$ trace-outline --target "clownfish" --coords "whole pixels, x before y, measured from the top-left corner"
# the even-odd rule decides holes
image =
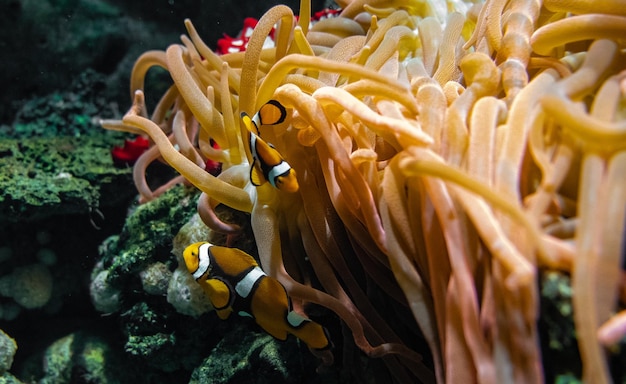
[[[275,125],[284,122],[287,115],[285,107],[276,100],[271,100],[265,104],[261,108],[252,118],[244,112],[241,113],[241,119],[248,132],[248,144],[253,160],[250,173],[250,179],[253,185],[259,186],[268,181],[271,185],[279,190],[292,193],[297,191],[299,188],[295,170],[287,163],[276,149],[270,144],[261,139],[259,129],[260,125]]]
[[[205,242],[199,242],[188,246],[182,254],[187,268],[209,298],[220,319],[225,320],[235,311],[241,316],[252,317],[260,327],[276,339],[285,340],[290,333],[299,338],[314,352],[329,350],[332,346],[327,330],[319,324],[293,311],[290,300],[283,285],[277,280],[265,274],[252,256],[238,249],[218,246]]]

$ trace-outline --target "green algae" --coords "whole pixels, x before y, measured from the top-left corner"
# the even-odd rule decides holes
[[[8,372],[3,372],[5,373],[0,373],[0,384],[23,384],[23,382],[19,380]]]
[[[538,320],[538,325],[542,350],[544,376],[546,383],[582,383],[582,365],[577,336],[573,315],[574,311],[572,300],[573,293],[570,275],[561,271],[540,271],[539,279],[540,297],[540,316]],[[614,382],[625,382],[624,370],[619,367],[626,367],[626,355],[624,347],[626,339],[607,350],[612,370]]]
[[[337,382],[337,377],[331,374],[311,376],[307,376],[307,372],[314,372],[317,362],[304,345],[294,338],[290,338],[286,341],[279,341],[265,333],[256,332],[250,329],[248,322],[242,321],[234,323],[233,331],[225,335],[205,359],[199,367],[194,370],[189,381],[190,384],[206,384],[210,383],[219,384],[242,382],[254,377],[254,382],[259,384],[268,383],[282,383],[323,382],[330,383]]]
[[[116,355],[107,342],[100,336],[78,331],[57,340],[47,348],[44,354],[44,369],[43,376],[40,380],[39,384],[50,384],[78,382],[106,384],[121,383],[127,381],[119,375],[124,364]]]
[[[578,384],[582,383],[582,380],[575,375],[568,373],[566,374],[562,374],[556,377],[555,381],[553,382],[556,384]]]
[[[122,317],[129,319],[129,321],[125,323],[125,330],[128,335],[136,335],[142,332],[159,332],[167,319],[167,315],[162,313],[158,313],[155,309],[150,307],[146,302],[139,302],[135,304],[128,310],[123,313]],[[141,352],[141,349],[136,349],[134,350],[141,353],[134,354],[147,355]]]
[[[577,339],[573,316],[571,279],[567,274],[555,271],[546,271],[541,274],[541,316],[539,320],[539,326],[542,333],[541,340],[544,352],[544,368],[547,381],[558,383],[579,383],[581,375],[580,369],[582,365],[577,345]]]
[[[121,315],[121,319],[126,337],[124,351],[137,361],[141,361],[144,366],[159,372],[172,373],[182,369],[190,371],[199,365],[206,346],[204,340],[211,329],[217,329],[211,325],[220,320],[207,321],[207,319],[189,319],[173,311],[172,307],[163,303],[155,302],[150,304],[144,301],[139,301]],[[173,323],[180,326],[172,327]]]
[[[90,69],[75,76],[67,90],[59,91],[54,91],[48,95],[32,98],[23,102],[15,117],[12,126],[2,126],[0,132],[2,137],[25,139],[31,138],[76,137],[88,135],[93,136],[100,136],[107,133],[98,124],[98,119],[115,117],[117,113],[110,103],[100,95],[102,91],[107,88],[105,76]],[[108,132],[109,136],[123,137],[125,134]]]
[[[0,139],[0,220],[15,221],[35,220],[57,214],[85,213],[102,205],[107,205],[119,202],[120,196],[128,198],[129,192],[114,194],[105,185],[129,183],[131,170],[114,168],[109,150],[119,139],[114,138],[83,136],[85,137],[34,138],[28,139]]]
[[[198,365],[202,358],[200,352],[205,348],[199,337],[207,332],[199,319],[187,318],[175,312],[164,296],[152,296],[142,290],[139,274],[150,264],[159,261],[173,269],[176,263],[175,256],[171,254],[172,240],[181,227],[195,213],[198,194],[195,190],[178,185],[172,188],[155,200],[138,206],[128,217],[120,234],[107,239],[100,248],[102,268],[108,272],[107,283],[118,288],[123,298],[120,319],[125,339],[124,350],[128,355],[142,362],[143,366],[159,372],[171,373],[180,369],[185,369],[190,371]],[[177,324],[186,323],[184,327],[172,327],[172,323]],[[201,320],[206,324],[206,319]]]
[[[0,222],[32,221],[60,214],[86,214],[105,206],[112,206],[128,200],[135,192],[131,185],[131,168],[118,168],[114,166],[110,150],[116,145],[121,145],[128,135],[104,130],[98,125],[98,117],[113,117],[113,111],[108,103],[97,94],[104,85],[104,77],[92,71],[87,71],[77,76],[68,91],[57,92],[25,102],[11,126],[0,126]]]
[[[180,228],[195,212],[196,201],[198,193],[194,190],[180,186],[176,186],[168,191],[159,198],[137,207],[133,213],[128,217],[120,235],[108,241],[106,247],[102,247],[102,260],[109,273],[108,279],[111,284],[116,284],[126,276],[137,274],[149,264],[158,261],[172,261],[170,254],[172,246],[172,240]]]
[[[0,328],[0,373],[8,371],[11,367],[13,360],[15,354],[17,350],[17,345],[14,339],[8,335]]]
[[[172,239],[178,234],[183,237],[189,221],[197,218],[196,211],[197,191],[178,185],[151,202],[136,207],[129,215],[121,234],[108,238],[101,247],[102,267],[108,274],[108,282],[119,289],[122,296],[120,309],[112,316],[118,316],[121,329],[124,353],[148,375],[172,375],[187,372],[180,382],[188,382],[190,373],[194,372],[190,382],[236,382],[241,379],[264,377],[277,379],[273,382],[299,382],[307,372],[313,372],[318,362],[304,345],[294,338],[281,342],[264,333],[254,332],[259,327],[249,320],[234,316],[225,321],[220,320],[213,311],[196,317],[179,313],[161,296],[150,295],[142,289],[139,273],[157,260],[173,268],[177,258],[172,253]],[[233,363],[239,368],[233,370]]]
[[[174,334],[160,333],[154,333],[156,334],[144,335],[129,335],[128,340],[125,346],[125,351],[135,356],[150,357],[154,357],[156,353],[164,348],[173,347],[176,342],[176,338]],[[165,371],[172,371],[176,369],[177,364],[171,364],[171,359],[166,358],[156,362]],[[176,368],[169,368],[167,367],[174,365]],[[160,363],[166,363],[164,365]]]

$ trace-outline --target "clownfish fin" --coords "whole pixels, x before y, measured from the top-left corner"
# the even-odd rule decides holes
[[[262,327],[266,333],[278,340],[283,341],[287,340],[288,334],[288,332],[283,328],[279,326],[274,327],[264,326],[266,327]]]
[[[252,134],[254,134],[259,135],[259,131],[257,123],[245,112],[241,112],[241,113],[240,117],[242,122],[248,131]]]
[[[321,348],[317,348],[318,351],[322,351],[334,349],[334,343],[333,343],[328,330],[324,327],[322,327],[323,332],[326,339],[327,345]]]
[[[285,121],[287,114],[286,108],[282,104],[276,100],[271,100],[264,104],[251,120],[259,127],[262,125],[276,125],[281,123]]]
[[[204,284],[206,284],[206,291],[213,306],[216,310],[223,310],[227,308],[231,305],[232,298],[228,286],[221,279],[212,278],[205,280]]]
[[[253,185],[255,186],[259,186],[265,183],[266,182],[265,178],[259,168],[257,163],[257,159],[255,158],[251,166],[250,173],[250,179]]]
[[[228,308],[224,309],[220,309],[216,310],[216,312],[218,316],[221,320],[227,320],[232,312],[233,312],[232,308]]]

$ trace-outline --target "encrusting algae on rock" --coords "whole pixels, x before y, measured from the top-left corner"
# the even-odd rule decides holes
[[[130,79],[133,104],[122,120],[103,120],[103,127],[149,136],[154,144],[134,164],[134,180],[143,201],[152,201],[174,184],[185,181],[200,190],[196,210],[206,226],[227,236],[227,245],[242,235],[241,222],[229,222],[215,213],[220,204],[248,214],[263,272],[280,282],[292,300],[294,311],[305,317],[311,303],[324,307],[341,319],[356,346],[369,357],[380,358],[396,382],[540,382],[544,379],[537,321],[539,314],[538,270],[560,270],[572,274],[572,308],[585,381],[609,382],[611,378],[607,355],[624,334],[625,315],[618,312],[618,301],[626,296],[621,278],[626,216],[626,170],[624,33],[626,14],[618,1],[606,1],[598,11],[591,2],[570,2],[566,8],[556,1],[410,2],[340,1],[340,15],[309,26],[310,3],[303,0],[297,21],[289,7],[277,5],[263,15],[251,34],[246,51],[217,55],[200,38],[190,20],[184,21],[189,34],[163,51],[148,51],[137,60]],[[144,77],[153,65],[169,70],[174,84],[150,110],[144,100]],[[145,173],[148,164],[161,158],[181,174],[157,189],[150,188]],[[284,119],[262,121],[267,103],[285,110]],[[222,163],[222,172],[215,176],[205,170],[208,161]],[[278,188],[279,177],[295,176],[294,188]],[[275,27],[274,46],[266,47],[266,38]],[[346,352],[344,364],[350,366],[356,353]]]
[[[10,297],[18,304],[24,308],[31,309],[43,307],[49,300],[52,293],[53,279],[47,267],[42,264],[34,264],[16,268],[11,274],[0,277],[0,296]]]
[[[14,339],[13,339],[0,329],[0,375],[9,370],[13,363],[14,356],[17,350],[17,346]]]

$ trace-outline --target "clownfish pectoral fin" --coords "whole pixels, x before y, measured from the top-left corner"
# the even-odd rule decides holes
[[[215,278],[211,278],[201,281],[201,285],[207,295],[213,306],[218,312],[218,316],[220,312],[230,308],[233,298],[230,290],[226,283],[220,279]]]
[[[289,327],[289,332],[293,334],[307,344],[310,348],[321,351],[322,350],[331,349],[333,346],[327,330],[319,324],[303,316],[292,310],[289,310],[285,319]]]
[[[232,312],[233,312],[232,308],[229,307],[229,308],[218,310],[216,310],[216,312],[218,316],[221,320],[227,320]]]
[[[251,164],[250,175],[250,179],[253,185],[255,186],[259,186],[265,183],[266,181],[262,173],[259,168],[257,163],[257,159],[255,158],[252,165]]]
[[[278,340],[283,341],[287,340],[288,334],[288,332],[283,328],[279,326],[271,326],[265,325],[267,326],[262,326],[263,330],[273,337],[277,339]]]

